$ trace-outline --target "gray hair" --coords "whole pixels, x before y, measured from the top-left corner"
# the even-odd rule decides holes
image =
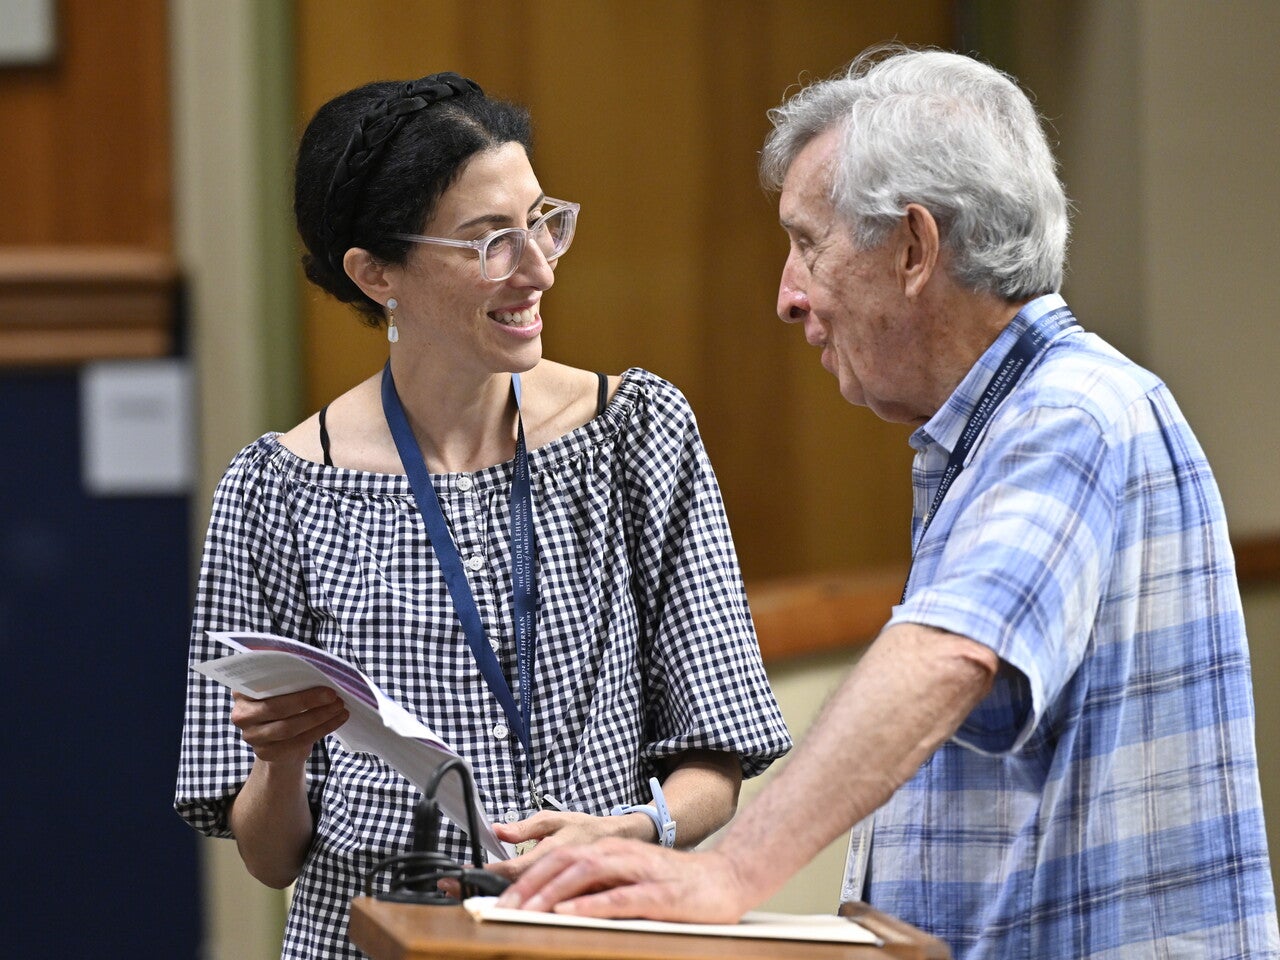
[[[760,176],[766,187],[779,191],[792,161],[811,140],[833,126],[840,127],[841,149],[832,178],[831,199],[838,213],[848,223],[854,242],[865,250],[880,245],[911,202],[927,208],[939,224],[943,242],[952,255],[950,274],[962,286],[1017,301],[1060,289],[1068,234],[1068,205],[1049,145],[1034,106],[1012,78],[988,65],[965,56],[936,50],[912,50],[897,45],[866,50],[839,76],[807,86],[767,114],[774,126],[761,153]]]

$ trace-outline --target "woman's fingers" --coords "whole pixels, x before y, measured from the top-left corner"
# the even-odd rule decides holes
[[[339,728],[350,717],[344,704],[335,692],[327,688],[319,687],[293,693],[257,700],[235,693],[231,720],[240,730],[243,738],[261,759],[271,761],[308,753],[315,742]]]

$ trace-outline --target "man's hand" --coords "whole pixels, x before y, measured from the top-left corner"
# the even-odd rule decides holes
[[[673,851],[651,844],[626,840],[606,839],[590,845],[566,847],[548,852],[499,897],[497,906],[599,917],[639,917],[682,922],[734,923],[755,904],[728,856],[715,851],[691,853]]]

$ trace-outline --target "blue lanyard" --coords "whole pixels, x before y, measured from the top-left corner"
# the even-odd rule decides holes
[[[1000,405],[1010,394],[1030,364],[1058,333],[1073,325],[1076,321],[1069,308],[1063,306],[1052,311],[1026,329],[1005,356],[974,408],[950,456],[945,470],[922,524],[916,543],[917,550],[952,484],[962,471],[985,428]],[[911,573],[909,568],[900,603],[905,602]]]
[[[520,696],[519,707],[489,643],[455,542],[449,531],[422,454],[409,425],[397,393],[389,360],[382,375],[382,403],[384,412],[473,657],[491,691],[496,696],[524,748],[532,802],[536,808],[542,805],[536,785],[530,730],[537,601],[534,571],[535,535],[533,527],[531,485],[527,450],[520,411],[521,391],[519,376],[513,374],[513,390],[517,405],[517,440],[510,499],[513,600]]]

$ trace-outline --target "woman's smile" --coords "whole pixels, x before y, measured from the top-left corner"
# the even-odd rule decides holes
[[[501,309],[490,312],[488,316],[493,320],[505,326],[520,328],[526,328],[536,323],[540,324],[540,317],[537,302],[526,306]]]

